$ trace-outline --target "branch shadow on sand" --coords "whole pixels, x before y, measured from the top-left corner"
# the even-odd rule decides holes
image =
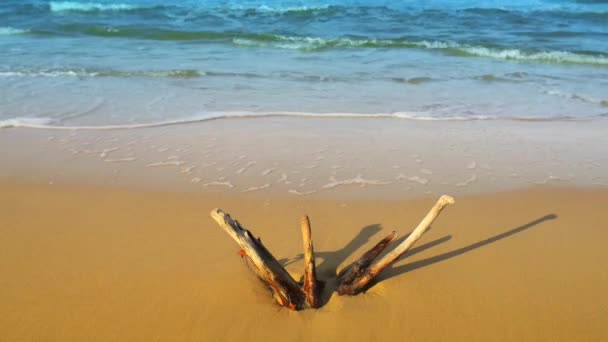
[[[353,253],[362,246],[366,244],[375,234],[382,230],[381,224],[373,224],[363,227],[361,230],[351,241],[342,248],[340,250],[328,252],[323,252],[315,251],[315,257],[323,260],[321,264],[317,264],[317,272],[321,274],[336,268]],[[292,258],[285,258],[278,260],[283,267],[303,259],[303,254],[301,253]]]
[[[362,247],[368,243],[372,237],[382,230],[382,226],[377,223],[363,227],[354,238],[341,249],[334,251],[315,251],[315,256],[317,260],[317,278],[322,283],[321,298],[321,306],[326,305],[338,286],[337,274],[339,266]],[[549,214],[525,224],[496,235],[457,249],[400,266],[391,266],[383,272],[365,288],[364,292],[379,282],[443,261],[456,257],[523,232],[537,226],[545,221],[557,219],[557,215]],[[412,248],[398,260],[401,260],[427,250],[444,243],[452,239],[452,235],[447,235],[442,237]],[[292,258],[284,258],[279,260],[280,264],[284,266],[304,259],[301,253]],[[410,234],[406,234],[395,241],[386,250],[390,250],[406,239]]]
[[[337,287],[337,281],[336,277],[338,267],[350,256],[366,244],[371,241],[372,237],[382,230],[381,224],[372,224],[361,228],[358,234],[341,249],[333,251],[321,251],[315,250],[315,254],[317,274],[318,281],[322,282],[321,301],[321,306],[325,305],[328,301]],[[303,254],[301,253],[291,258],[285,258],[278,260],[283,267],[303,259]]]
[[[496,235],[477,242],[451,251],[420,260],[409,263],[402,266],[392,266],[379,275],[377,279],[370,287],[371,287],[378,282],[395,277],[414,270],[456,257],[480,248],[489,245],[537,226],[546,221],[557,219],[558,216],[554,214],[549,214],[525,224]],[[413,253],[407,253],[404,257],[410,256]],[[410,250],[413,252],[416,248]],[[419,248],[425,245],[418,247]]]
[[[382,230],[381,224],[372,224],[363,227],[357,235],[341,249],[334,251],[330,251],[324,252],[315,250],[315,257],[317,260],[317,272],[320,278],[325,278],[335,276],[336,268],[351,255],[364,245],[370,241],[373,236]],[[291,258],[285,258],[278,260],[283,267],[303,259],[303,254],[301,253]],[[327,279],[320,279],[324,281]]]
[[[337,280],[338,268],[352,255],[371,240],[372,237],[382,230],[381,224],[374,224],[363,227],[360,231],[352,240],[341,249],[334,251],[315,251],[315,257],[317,261],[317,276],[319,281],[323,283],[323,289],[321,292],[321,307],[328,302],[338,286]],[[416,247],[412,248],[405,256],[410,256],[416,254],[445,242],[452,238],[448,235]],[[303,258],[303,254],[299,254],[290,260],[286,264],[297,261]],[[406,239],[409,233],[394,242],[395,245]]]

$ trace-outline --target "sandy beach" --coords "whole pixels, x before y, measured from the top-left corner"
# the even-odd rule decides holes
[[[498,193],[460,196],[407,255],[382,274],[379,281],[364,294],[348,298],[335,295],[335,273],[393,229],[403,236],[409,233],[436,200],[432,197],[404,200],[362,199],[340,200],[274,195],[264,199],[230,193],[216,194],[117,189],[110,186],[54,185],[4,180],[0,184],[0,280],[0,339],[4,341],[96,341],[119,340],[139,341],[284,340],[327,340],[528,341],[604,340],[608,335],[605,320],[608,314],[608,271],[604,264],[608,254],[603,245],[608,233],[602,206],[608,202],[608,190],[544,187]],[[296,279],[302,275],[301,246],[298,224],[301,215],[310,214],[317,257],[319,279],[326,281],[320,309],[292,312],[273,303],[271,296],[237,255],[238,247],[211,219],[208,212],[216,206],[227,211],[258,236]]]
[[[171,341],[480,341],[608,341],[608,222],[604,212],[608,199],[608,4],[606,0],[443,0],[421,1],[355,0],[0,0],[0,342]],[[358,280],[376,277],[347,295],[350,282],[336,276],[350,265],[394,230],[399,236],[369,267],[356,275]],[[223,210],[262,240],[246,237],[250,246],[263,242],[259,255],[235,243],[215,207]],[[280,295],[257,277],[244,256],[272,261],[271,281],[291,289]],[[420,237],[413,231],[441,196],[451,203]],[[311,218],[317,279],[323,283],[318,306],[313,292],[311,246],[304,214]],[[394,251],[397,243],[411,249]]]

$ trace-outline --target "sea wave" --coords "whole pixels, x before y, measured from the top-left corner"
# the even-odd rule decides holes
[[[542,92],[547,95],[554,96],[566,99],[570,99],[584,102],[588,103],[597,104],[603,107],[608,107],[608,100],[598,98],[588,95],[576,93],[571,93],[562,91],[555,89],[543,89]]]
[[[315,37],[297,37],[276,35],[273,40],[256,41],[249,38],[233,38],[233,44],[252,47],[272,47],[308,51],[316,51],[334,48],[416,48],[434,50],[441,50],[454,55],[492,58],[494,59],[574,64],[584,64],[608,66],[608,55],[599,53],[578,53],[567,51],[528,51],[520,49],[477,46],[453,42],[421,40],[417,41],[404,38],[392,39],[358,39],[348,38],[326,39]]]
[[[315,16],[319,15],[345,13],[353,13],[357,14],[374,12],[391,13],[398,15],[405,14],[424,15],[430,13],[448,12],[465,13],[492,16],[501,16],[515,14],[571,14],[580,15],[605,14],[607,8],[598,2],[588,2],[584,6],[582,1],[577,4],[541,4],[537,5],[529,4],[522,6],[504,4],[500,5],[489,3],[481,5],[477,2],[459,4],[447,2],[438,6],[431,3],[413,5],[413,4],[383,1],[373,3],[354,3],[339,1],[333,1],[329,3],[309,3],[303,6],[301,2],[258,3],[252,2],[225,1],[213,2],[177,2],[169,5],[144,3],[122,2],[115,3],[105,2],[49,1],[48,8],[54,12],[90,12],[113,11],[129,11],[155,8],[162,11],[168,9],[184,9],[189,11],[222,12],[243,12],[249,14],[275,14],[279,15],[290,14]]]
[[[33,78],[40,77],[66,77],[89,78],[103,77],[114,78],[161,78],[192,79],[204,77],[215,77],[257,79],[283,79],[306,82],[347,82],[373,80],[380,80],[413,85],[424,85],[432,82],[445,81],[445,78],[437,78],[426,76],[400,77],[381,74],[377,75],[371,74],[342,76],[330,74],[307,73],[299,71],[275,73],[257,73],[238,71],[218,71],[195,69],[142,70],[138,70],[90,69],[80,67],[51,69],[45,68],[30,68],[0,69],[0,78],[23,77],[29,77]],[[529,74],[520,72],[501,74],[485,74],[474,76],[464,76],[464,79],[470,79],[489,82],[525,82]]]
[[[0,120],[0,128],[27,128],[61,130],[113,130],[149,128],[207,122],[219,120],[240,119],[285,118],[347,119],[388,119],[418,121],[442,121],[446,122],[473,121],[517,121],[540,122],[565,121],[583,121],[596,118],[577,118],[564,116],[544,117],[502,116],[471,115],[465,116],[433,116],[429,113],[423,112],[366,113],[323,113],[301,112],[268,112],[262,113],[241,111],[243,112],[220,112],[212,113],[202,116],[154,122],[127,124],[97,125],[64,125],[61,119],[20,117]]]
[[[422,76],[418,76],[420,77],[403,78],[405,77],[395,77],[389,78],[393,81],[399,83],[404,83],[413,85],[417,85],[426,83],[434,81],[434,79],[430,77]]]
[[[143,7],[134,6],[134,5],[118,3],[116,4],[90,3],[84,3],[68,1],[49,1],[49,7],[52,12],[88,12],[111,11],[126,11],[140,9]]]
[[[320,82],[351,82],[355,79],[362,79],[355,77],[344,77],[328,74],[307,73],[298,71],[290,72],[272,73],[255,73],[243,71],[215,71],[195,69],[144,70],[135,70],[131,71],[107,69],[90,69],[75,67],[73,68],[45,69],[46,68],[30,68],[0,69],[0,78],[39,78],[46,77],[51,78],[58,77],[91,78],[159,78],[186,79],[194,79],[204,77],[239,78],[244,79],[277,79],[315,83]],[[418,84],[425,82],[427,78],[421,77],[416,77],[408,79],[403,79],[403,83]],[[391,80],[398,80],[398,78],[391,78]]]
[[[131,71],[107,69],[89,69],[76,67],[76,68],[43,69],[35,68],[30,69],[26,68],[8,69],[0,70],[0,78],[5,77],[9,78],[12,77],[67,77],[90,78],[102,77],[115,78],[160,78],[191,79],[203,77],[231,77],[251,79],[258,78],[283,78],[295,80],[315,82],[337,81],[342,80],[334,76],[310,74],[304,74],[299,72],[291,73],[283,73],[279,75],[271,74],[263,74],[247,72],[231,71],[214,71],[195,69],[144,70],[135,70]]]
[[[211,75],[222,75],[222,73],[218,73],[206,72],[202,70],[186,69],[164,70],[131,71],[109,70],[90,70],[77,68],[75,69],[56,69],[8,70],[0,71],[0,77],[126,77],[134,77],[187,78],[194,78]]]
[[[35,128],[39,128],[56,127],[52,125],[56,120],[49,118],[41,118],[23,117],[14,118],[1,120],[0,121],[0,128],[24,127]]]
[[[317,52],[334,49],[347,49],[351,48],[368,49],[420,49],[440,51],[450,55],[465,57],[480,57],[505,60],[571,64],[583,64],[601,66],[608,66],[608,54],[601,52],[578,52],[555,50],[537,50],[496,46],[489,46],[461,43],[453,41],[425,40],[416,40],[408,37],[385,39],[381,39],[361,37],[348,37],[330,38],[286,35],[266,33],[198,31],[186,31],[162,29],[101,27],[101,26],[79,24],[62,26],[57,30],[32,30],[31,34],[46,35],[86,35],[110,38],[127,38],[153,40],[180,41],[192,41],[230,44],[242,47],[257,48],[270,48],[294,50],[305,52]]]
[[[530,61],[571,64],[583,64],[608,66],[608,55],[600,54],[585,54],[566,51],[526,51],[518,49],[509,49],[491,48],[479,46],[459,46],[459,47],[450,48],[467,55],[507,60]]]
[[[115,11],[133,11],[155,9],[161,12],[166,10],[177,9],[193,11],[215,12],[219,13],[226,12],[239,12],[267,14],[277,14],[281,15],[285,14],[308,15],[314,16],[315,15],[329,13],[335,13],[348,8],[343,6],[332,6],[328,4],[315,6],[272,6],[265,4],[248,6],[245,4],[227,4],[220,6],[206,6],[202,4],[189,4],[155,5],[146,5],[144,4],[136,5],[124,3],[102,3],[66,1],[50,1],[47,7],[53,12],[92,12]]]
[[[29,32],[29,30],[23,29],[14,28],[10,27],[0,27],[0,36],[5,35],[17,35],[24,34]]]
[[[315,6],[270,6],[265,4],[258,6],[245,6],[241,5],[237,6],[219,7],[213,9],[218,10],[241,11],[252,12],[276,14],[307,14],[314,15],[322,13],[328,13],[337,12],[345,8],[341,6],[332,6],[328,4]]]

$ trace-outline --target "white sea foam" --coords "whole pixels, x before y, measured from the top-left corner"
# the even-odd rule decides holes
[[[234,186],[231,182],[227,181],[213,181],[211,182],[205,183],[202,185],[206,187],[209,186],[224,186],[230,188],[234,188]]]
[[[277,183],[286,182],[288,178],[287,174],[283,173],[277,181]]]
[[[559,90],[553,89],[544,89],[543,92],[548,95],[554,96],[567,99],[571,99],[580,101],[590,103],[598,104],[605,107],[606,100],[604,100],[590,96],[581,94],[564,92]]]
[[[279,117],[315,118],[350,119],[396,119],[416,121],[465,121],[488,120],[539,121],[570,121],[574,119],[566,117],[516,117],[472,116],[430,116],[425,112],[366,113],[342,113],[338,112],[330,113],[292,112],[287,111],[281,112],[269,112],[263,113],[243,111],[241,112],[211,112],[206,115],[179,119],[144,123],[105,125],[58,125],[58,121],[48,118],[34,118],[22,117],[0,120],[0,128],[10,128],[15,127],[64,130],[110,130],[150,128],[203,122],[227,119],[255,119]],[[416,162],[421,163],[421,158]]]
[[[267,169],[261,172],[262,177],[263,176],[266,176],[277,170],[277,168],[271,168]]]
[[[62,12],[77,11],[81,12],[100,11],[116,11],[133,10],[139,8],[135,6],[127,4],[114,4],[92,3],[93,2],[85,3],[69,1],[50,1],[49,6],[50,10],[54,12]]]
[[[530,52],[524,52],[518,49],[494,49],[485,47],[467,46],[457,47],[461,51],[474,56],[494,58],[497,59],[526,61],[537,61],[557,63],[587,64],[600,65],[608,65],[608,56],[600,56],[579,54],[566,51],[552,51]]]
[[[186,166],[181,168],[180,171],[181,174],[191,174],[192,172],[196,167],[196,165],[189,165],[191,166]]]
[[[314,163],[312,164],[307,166],[303,166],[304,169],[313,169],[318,167],[319,165],[318,163]]]
[[[24,34],[29,32],[29,30],[25,29],[21,29],[9,27],[0,27],[0,36],[7,35],[15,35]]]
[[[280,13],[297,12],[316,11],[327,10],[329,7],[329,5],[324,5],[312,7],[310,6],[299,6],[277,7],[271,7],[267,5],[262,5],[254,9],[259,12]],[[240,9],[252,9],[250,8],[245,8],[241,7]]]
[[[56,126],[52,126],[54,120],[50,118],[34,118],[22,117],[20,118],[16,118],[10,119],[0,120],[0,128],[26,127],[33,128],[51,128]]]
[[[391,183],[383,181],[367,179],[362,178],[362,175],[357,175],[356,177],[348,179],[341,180],[337,180],[333,177],[330,178],[330,182],[322,186],[322,189],[329,189],[334,188],[339,186],[350,185],[358,185],[362,187],[369,185],[386,185]]]
[[[407,176],[405,174],[401,173],[399,173],[395,178],[395,180],[402,180],[407,179]]]
[[[414,45],[422,48],[431,49],[453,49],[469,55],[483,57],[508,60],[531,61],[535,61],[559,63],[588,64],[601,65],[608,65],[608,56],[604,55],[599,56],[595,55],[580,54],[567,51],[544,51],[528,52],[517,49],[502,48],[492,48],[480,46],[473,46],[454,42],[432,41],[420,41],[411,43]]]
[[[447,50],[456,51],[465,55],[497,59],[557,63],[587,64],[598,65],[608,65],[608,55],[594,55],[555,50],[551,51],[527,51],[511,48],[499,48],[462,44],[451,41],[435,41],[423,40],[419,41],[403,39],[358,39],[348,38],[326,39],[319,37],[310,37],[275,35],[273,40],[259,40],[243,38],[236,38],[232,40],[235,45],[250,47],[270,47],[293,50],[312,51],[329,48],[346,48],[350,47],[357,48],[415,48],[437,50]]]
[[[81,78],[90,77],[116,77],[163,78],[193,78],[207,75],[207,72],[200,70],[155,70],[133,71],[109,70],[89,70],[80,68],[74,69],[28,69],[6,70],[0,71],[0,77],[77,77]],[[22,34],[30,31],[14,29],[4,31],[0,27],[0,35],[17,34]]]
[[[111,158],[105,159],[103,160],[106,162],[113,163],[130,162],[135,161],[138,159],[134,157],[126,157],[124,158],[117,158],[109,159]]]
[[[243,167],[235,172],[237,174],[241,174],[248,170],[251,166],[255,165],[257,163],[254,161],[250,161]]]
[[[38,71],[0,71],[0,77],[74,77],[91,76],[91,73],[86,73],[82,71],[72,70],[40,70]]]
[[[478,175],[474,174],[465,180],[461,182],[456,183],[455,185],[458,187],[464,187],[476,181],[477,181],[477,176]]]
[[[246,189],[241,192],[250,192],[264,189],[270,187],[270,184],[268,183],[265,184],[260,186],[253,186]]]
[[[106,158],[109,153],[119,150],[119,148],[115,147],[111,148],[106,148],[101,151],[99,155],[100,158]]]
[[[304,191],[303,192],[293,189],[289,189],[288,192],[295,195],[309,195],[317,192],[316,190]]]
[[[168,161],[162,161],[158,162],[150,163],[145,166],[150,167],[156,167],[175,166],[180,166],[184,164],[185,163],[184,161],[174,160],[170,160]]]
[[[429,180],[428,179],[417,176],[411,176],[413,177],[408,177],[407,180],[418,183],[424,185],[428,184]]]

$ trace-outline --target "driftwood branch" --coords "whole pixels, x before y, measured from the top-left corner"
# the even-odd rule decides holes
[[[235,220],[219,209],[214,209],[211,213],[212,218],[226,231],[241,248],[241,256],[248,258],[253,269],[262,281],[266,283],[271,290],[276,301],[282,306],[295,310],[299,310],[307,308],[318,308],[320,304],[319,283],[316,277],[316,268],[309,216],[304,216],[301,221],[301,229],[304,253],[304,273],[302,285],[298,283],[281,265],[263,244],[259,238],[255,238],[252,233],[244,228]],[[397,233],[393,231],[338,275],[338,286],[336,291],[341,295],[354,295],[364,290],[375,277],[405,253],[423,235],[445,206],[454,203],[454,199],[444,194],[409,236],[392,250],[378,259],[379,255],[397,238]]]
[[[317,308],[319,304],[318,292],[316,276],[316,268],[313,244],[311,237],[311,231],[310,222],[308,216],[304,216],[301,221],[301,227],[303,242],[305,271],[304,269],[303,289],[308,307],[313,308]]]
[[[398,235],[396,231],[392,231],[391,233],[368,251],[356,261],[348,267],[342,270],[338,275],[338,284],[350,284],[365,271],[368,267],[386,248],[390,244],[396,239]]]
[[[373,263],[363,271],[359,270],[359,274],[353,277],[351,273],[349,277],[343,276],[337,290],[338,294],[343,295],[353,295],[358,293],[364,289],[376,276],[399,258],[427,231],[429,227],[446,205],[454,203],[454,199],[448,195],[443,195],[409,236],[400,244],[391,251],[378,260]],[[387,236],[381,243],[389,238]]]
[[[274,297],[279,304],[294,310],[299,310],[306,307],[306,299],[304,294],[299,285],[291,276],[280,264],[262,243],[260,239],[253,236],[251,232],[242,227],[237,221],[233,220],[230,216],[219,209],[214,209],[211,213],[211,217],[234,239],[241,248],[244,255],[250,259],[258,276],[272,289]]]

